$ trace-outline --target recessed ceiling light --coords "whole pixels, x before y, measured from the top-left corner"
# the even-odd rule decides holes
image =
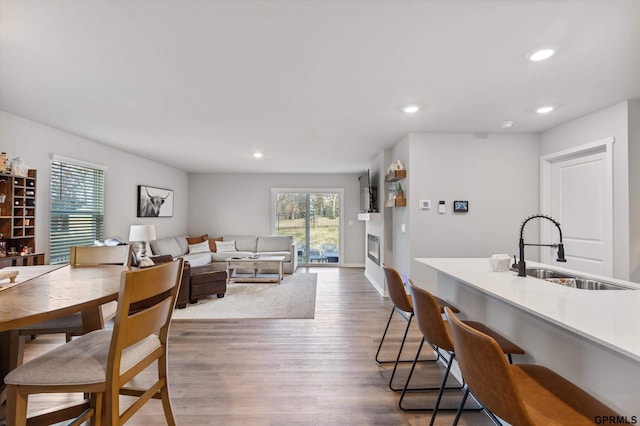
[[[545,60],[549,58],[555,53],[554,50],[550,49],[543,49],[535,52],[529,55],[529,59],[532,61],[540,61]]]
[[[417,105],[409,105],[402,107],[402,109],[405,113],[410,114],[412,114],[418,112],[420,109],[421,108]]]
[[[546,114],[552,112],[555,108],[555,106],[550,105],[548,106],[544,106],[537,109],[536,110],[537,113],[540,114]]]
[[[264,155],[260,152],[254,152],[253,155],[254,158],[262,158],[263,156]]]
[[[500,127],[504,129],[508,129],[512,127],[514,125],[514,121],[508,120],[506,121],[502,121],[504,122],[500,123]]]

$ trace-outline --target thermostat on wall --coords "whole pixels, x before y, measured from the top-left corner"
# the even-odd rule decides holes
[[[430,200],[420,200],[420,209],[426,210],[424,209],[430,209],[431,207],[431,205]]]

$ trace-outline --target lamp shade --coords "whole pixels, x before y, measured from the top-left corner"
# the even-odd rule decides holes
[[[143,242],[152,241],[157,239],[154,225],[131,225],[130,229],[129,242]]]

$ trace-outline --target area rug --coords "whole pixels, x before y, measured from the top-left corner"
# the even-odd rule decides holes
[[[185,309],[175,309],[173,315],[173,320],[202,319],[238,319],[253,318],[276,319],[313,319],[315,314],[317,274],[313,273],[295,273],[284,278],[280,284],[252,283],[234,283],[228,284],[225,297],[219,299],[215,296],[200,299],[197,304],[188,304]]]

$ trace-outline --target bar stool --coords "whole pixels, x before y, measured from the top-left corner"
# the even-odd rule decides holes
[[[458,363],[468,385],[463,400],[471,393],[483,406],[493,414],[492,419],[496,422],[495,415],[512,424],[526,426],[558,424],[563,425],[593,425],[595,418],[619,415],[583,390],[546,367],[529,364],[508,365],[501,355],[500,348],[492,337],[467,325],[458,319],[452,311],[445,309],[445,314],[450,323],[451,331],[458,356]],[[456,425],[461,414],[459,409],[453,424]]]
[[[450,334],[448,322],[443,319],[440,308],[434,295],[427,291],[417,286],[409,279],[411,297],[413,301],[414,311],[419,328],[423,335],[422,341],[418,349],[408,377],[399,401],[399,407],[405,411],[414,411],[433,410],[430,425],[433,425],[443,394],[445,390],[454,389],[460,390],[464,387],[464,383],[458,387],[447,388],[446,384],[452,364],[456,356],[455,346]],[[411,409],[403,407],[402,403],[415,368],[418,357],[425,341],[449,353],[446,370],[439,390],[434,408],[427,408]],[[511,363],[511,354],[524,354],[524,350],[515,344],[481,323],[473,321],[464,321],[470,326],[493,336],[498,341],[500,353],[506,355]],[[445,311],[449,308],[445,307]]]
[[[395,363],[389,383],[390,389],[394,391],[400,391],[404,388],[394,388],[392,383],[399,363],[404,362],[413,362],[413,359],[401,360],[401,355],[412,320],[414,316],[413,305],[410,297],[407,293],[399,273],[396,269],[383,265],[389,295],[393,303],[393,306],[389,317],[376,354],[375,359],[379,364],[388,363]],[[407,321],[402,340],[395,360],[380,360],[379,356],[385,340],[392,318],[396,311],[403,319]],[[459,312],[459,310],[444,300],[438,298],[437,301],[439,308],[442,312],[445,306],[449,307],[455,312]],[[437,358],[433,359],[429,359],[424,361],[437,361],[441,355],[436,351]]]

